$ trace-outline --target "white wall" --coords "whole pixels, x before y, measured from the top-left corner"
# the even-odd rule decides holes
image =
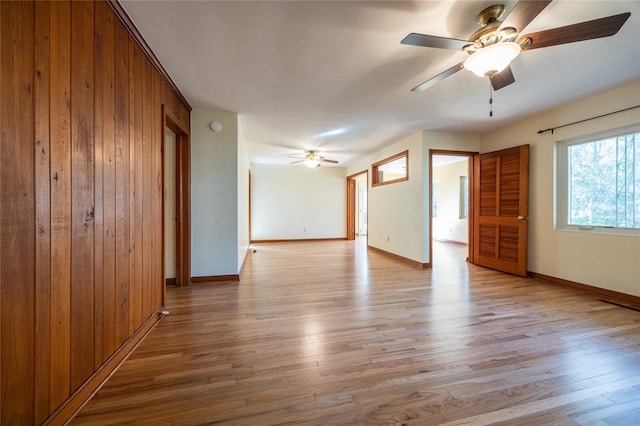
[[[423,246],[424,222],[421,195],[423,191],[423,181],[422,142],[420,132],[379,150],[374,162],[382,160],[405,150],[409,150],[408,180],[370,188],[369,195],[369,221],[368,244],[375,247],[421,263],[425,262]]]
[[[248,251],[250,242],[249,239],[249,181],[250,163],[244,136],[242,132],[241,122],[239,120],[237,145],[238,151],[237,156],[238,160],[237,177],[238,235],[237,247],[238,255],[238,271],[242,270],[241,269]]]
[[[530,144],[530,178],[529,243],[528,269],[533,272],[633,295],[640,296],[640,238],[632,236],[617,236],[557,231],[553,230],[554,216],[554,142],[616,128],[640,122],[640,108],[567,127],[540,135],[537,131],[608,113],[636,105],[640,99],[640,80],[628,85],[549,111],[534,116],[481,137],[482,152],[486,152],[523,144]]]
[[[464,161],[460,161],[433,168],[433,181],[438,183],[438,216],[433,219],[432,229],[434,238],[465,243],[468,243],[468,217],[460,218],[460,176],[468,177],[468,161],[465,157]]]
[[[421,263],[425,262],[424,258],[423,235],[424,227],[422,197],[423,189],[423,167],[422,140],[421,133],[417,133],[384,147],[350,166],[346,172],[350,175],[370,168],[371,164],[406,150],[409,150],[408,180],[380,186],[372,187],[369,181],[368,202],[368,245]]]
[[[324,238],[346,238],[346,175],[344,167],[319,167],[310,169],[301,165],[274,165],[252,164],[252,221],[251,228],[253,240],[315,239]]]
[[[239,173],[237,115],[232,113],[194,110],[191,113],[191,272],[193,277],[232,275],[238,274],[239,209],[238,180]],[[222,125],[222,130],[214,133],[210,128],[211,121],[219,121]]]

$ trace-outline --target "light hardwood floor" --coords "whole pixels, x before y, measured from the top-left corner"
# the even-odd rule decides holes
[[[169,313],[73,421],[73,425],[139,424],[348,425],[636,425],[640,424],[640,312],[600,301],[598,297],[530,279],[515,277],[464,263],[464,247],[434,242],[434,269],[421,271],[372,251],[363,242],[340,241],[287,243],[255,245],[256,252],[248,256],[241,282],[207,283],[167,290],[167,306]]]

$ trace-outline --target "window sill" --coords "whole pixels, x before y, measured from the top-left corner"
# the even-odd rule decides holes
[[[588,234],[592,234],[614,236],[636,237],[640,237],[640,229],[618,228],[614,227],[592,226],[584,226],[566,225],[564,226],[556,227],[556,231],[564,232],[568,232]]]

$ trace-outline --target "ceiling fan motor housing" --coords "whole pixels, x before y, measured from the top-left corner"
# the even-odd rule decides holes
[[[500,19],[504,13],[505,6],[500,4],[487,7],[478,14],[477,21],[482,27],[472,34],[469,38],[470,44],[463,48],[467,53],[472,54],[476,51],[484,47],[498,43],[505,42],[510,42],[515,40],[517,36],[517,29],[510,27],[499,29],[502,22]]]
[[[496,4],[498,5],[493,5],[486,8],[479,13],[477,18],[477,22],[483,27],[489,24],[500,20],[505,10],[505,6],[501,4]]]

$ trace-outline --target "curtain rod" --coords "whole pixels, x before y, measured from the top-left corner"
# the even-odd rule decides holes
[[[581,120],[551,128],[549,128],[544,130],[540,130],[536,133],[541,134],[550,131],[553,135],[554,130],[565,127],[573,125],[592,120],[604,117],[622,112],[637,108],[640,108],[640,105],[636,105],[628,108],[616,111],[601,115]]]

